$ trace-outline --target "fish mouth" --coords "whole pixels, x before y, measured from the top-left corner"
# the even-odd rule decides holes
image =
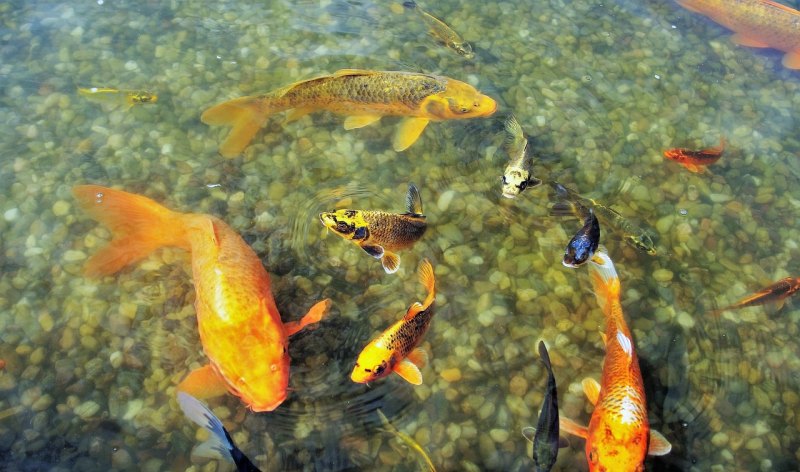
[[[578,262],[573,258],[570,258],[566,257],[562,260],[562,264],[566,267],[569,268],[577,268],[582,264]]]
[[[503,191],[502,194],[502,196],[506,198],[513,199],[519,194],[512,192]]]

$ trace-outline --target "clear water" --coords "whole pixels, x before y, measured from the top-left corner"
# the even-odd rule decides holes
[[[553,197],[546,186],[530,189],[513,201],[500,196],[500,176],[508,158],[502,150],[502,120],[512,111],[533,138],[537,177],[561,181],[651,230],[659,253],[652,257],[629,248],[612,230],[602,235],[623,281],[623,306],[631,327],[646,384],[650,422],[674,445],[670,455],[648,459],[647,470],[798,470],[798,311],[795,304],[749,308],[713,317],[708,313],[798,270],[797,216],[800,208],[797,121],[799,74],[781,67],[779,52],[735,46],[724,28],[671,2],[449,1],[426,5],[473,44],[477,57],[469,62],[433,41],[417,18],[389,1],[259,2],[86,2],[73,5],[39,2],[0,3],[0,249],[0,469],[13,470],[232,470],[229,464],[190,457],[198,429],[181,414],[174,399],[176,383],[205,361],[196,327],[188,255],[168,249],[115,276],[96,280],[84,278],[81,266],[110,236],[76,207],[69,191],[74,184],[97,183],[147,195],[176,210],[211,213],[225,220],[251,244],[271,273],[275,298],[285,319],[297,319],[314,301],[330,296],[334,310],[319,328],[291,339],[292,392],[276,412],[253,415],[233,395],[209,400],[242,450],[264,470],[420,470],[419,455],[381,427],[376,411],[379,407],[398,429],[415,438],[439,470],[530,470],[530,447],[519,431],[536,423],[546,378],[535,347],[540,338],[548,343],[559,388],[561,414],[586,423],[592,410],[579,388],[583,377],[599,377],[604,352],[598,333],[604,324],[584,269],[570,270],[559,263],[579,220],[547,216]],[[228,160],[216,154],[225,130],[200,123],[200,112],[223,100],[263,91],[342,68],[425,71],[467,81],[499,101],[499,113],[488,119],[431,124],[417,143],[402,154],[390,150],[396,119],[348,133],[340,117],[319,113],[287,125],[274,116],[243,157]],[[424,296],[413,270],[425,256],[434,262],[440,307],[423,344],[431,358],[416,388],[393,376],[365,387],[348,378],[360,348]],[[356,247],[322,230],[318,211],[344,207],[401,211],[409,180],[420,187],[430,228],[423,240],[402,256],[401,271],[390,276]],[[666,147],[712,147],[722,135],[729,143],[724,157],[705,174],[692,174],[661,156]],[[95,86],[153,90],[159,103],[131,108],[92,102],[77,94],[77,87]],[[582,440],[560,451],[557,470],[587,470]]]

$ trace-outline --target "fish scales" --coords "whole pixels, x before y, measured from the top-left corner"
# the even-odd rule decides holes
[[[402,249],[412,244],[420,239],[426,230],[426,224],[425,220],[406,215],[394,214],[386,212],[376,211],[365,211],[363,214],[364,218],[369,224],[370,231],[374,240],[382,241],[384,246],[388,249]],[[393,244],[387,243],[391,241]]]
[[[387,347],[391,349],[397,349],[400,355],[400,359],[406,357],[416,344],[416,342],[427,329],[432,319],[433,312],[430,308],[416,314],[413,318],[402,323],[397,330],[391,333],[388,337]]]

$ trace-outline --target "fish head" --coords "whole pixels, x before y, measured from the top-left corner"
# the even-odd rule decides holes
[[[448,83],[445,90],[427,98],[424,108],[431,118],[442,120],[457,119],[464,119],[490,116],[497,110],[497,104],[495,100],[481,93],[469,84],[448,78]]]
[[[502,193],[505,198],[514,198],[527,188],[537,186],[541,184],[541,180],[531,176],[530,171],[510,166],[508,166],[501,178],[502,182]]]
[[[373,381],[389,375],[392,371],[395,363],[392,351],[383,347],[379,338],[366,346],[359,355],[355,365],[351,374],[351,381],[358,383],[365,383]]]
[[[644,461],[647,450],[647,438],[640,435],[636,435],[628,441],[622,441],[614,437],[613,427],[608,427],[602,435],[598,432],[590,431],[585,450],[590,472],[606,472],[625,471],[644,472]]]
[[[565,267],[575,268],[590,260],[599,247],[600,234],[599,223],[592,210],[588,210],[589,214],[584,225],[573,237],[568,244],[562,262]]]
[[[158,99],[157,95],[153,93],[145,91],[141,91],[135,92],[131,95],[131,100],[135,103],[156,103]]]
[[[467,59],[473,59],[475,55],[472,47],[470,43],[466,42],[455,42],[451,41],[446,45],[452,49],[458,54]]]
[[[344,239],[356,242],[367,240],[370,234],[369,226],[364,216],[364,212],[359,210],[340,209],[329,212],[320,213],[320,219],[325,227],[337,234]]]
[[[646,253],[653,256],[657,254],[657,250],[653,241],[649,234],[644,232],[635,235],[631,234],[627,235],[624,238],[625,242],[636,249]]]

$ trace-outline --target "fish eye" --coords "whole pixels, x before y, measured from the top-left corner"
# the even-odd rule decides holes
[[[348,224],[344,222],[338,221],[336,225],[336,229],[341,232],[347,232],[349,228],[349,226]]]
[[[518,187],[521,191],[526,189],[528,184],[528,182],[526,181],[522,181],[518,186]]]
[[[386,367],[385,365],[381,364],[374,369],[374,372],[379,375],[382,374]]]
[[[504,174],[502,177],[501,175],[501,180],[504,185],[508,183],[507,180],[506,176]]]

